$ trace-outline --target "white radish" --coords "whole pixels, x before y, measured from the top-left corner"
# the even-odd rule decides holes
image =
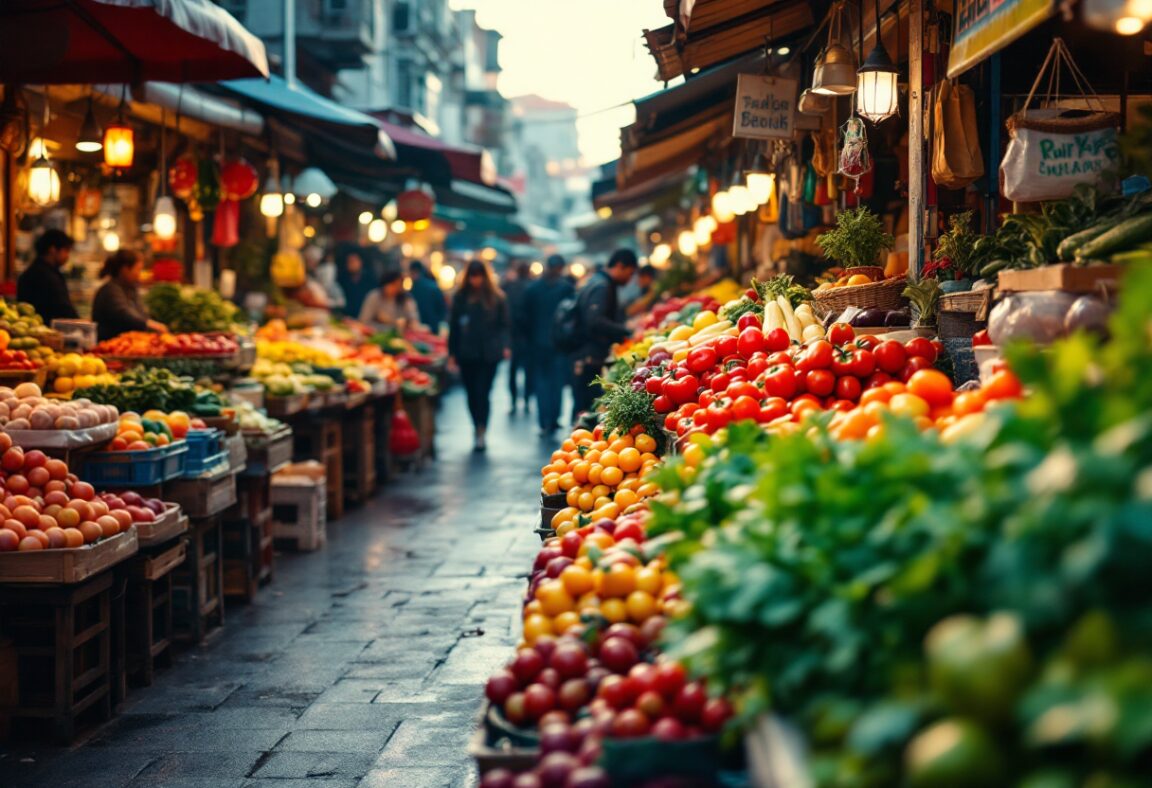
[[[815,324],[804,327],[803,332],[803,340],[805,343],[816,340],[823,339],[825,336],[825,332],[822,326]]]
[[[763,333],[766,335],[776,329],[785,327],[784,316],[778,304],[774,301],[768,301],[764,307]]]
[[[785,327],[792,338],[796,340],[801,340],[803,335],[803,329],[793,310],[790,301],[784,296],[778,296],[775,302],[779,305],[785,321]]]

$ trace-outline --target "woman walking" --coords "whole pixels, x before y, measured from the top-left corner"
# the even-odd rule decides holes
[[[453,299],[450,317],[449,352],[459,368],[475,430],[474,450],[480,452],[486,449],[485,437],[490,413],[490,395],[499,362],[508,355],[509,325],[508,303],[487,264],[479,260],[472,260],[467,266],[463,282]]]

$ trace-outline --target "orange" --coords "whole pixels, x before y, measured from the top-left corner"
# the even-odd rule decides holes
[[[1005,369],[995,373],[982,388],[987,401],[1006,399],[1016,399],[1021,397],[1023,393],[1023,386],[1015,374],[1009,370]]]
[[[569,594],[578,598],[593,590],[595,583],[591,572],[583,567],[574,564],[565,568],[560,575],[560,579]]]
[[[649,498],[659,494],[659,488],[655,483],[649,482],[641,485],[637,490],[638,495],[642,498]]]
[[[595,508],[595,496],[590,492],[579,493],[577,506],[583,511],[588,512]]]
[[[892,392],[888,391],[882,386],[866,390],[862,394],[859,401],[861,406],[865,406],[876,402],[888,404],[892,396]]]
[[[658,610],[657,602],[653,595],[643,591],[635,591],[626,598],[626,606],[629,616],[634,623],[639,624],[656,614]]]
[[[958,393],[953,403],[953,410],[956,415],[961,416],[980,412],[984,409],[986,402],[984,391],[967,391]]]
[[[641,466],[642,462],[641,453],[634,447],[625,448],[619,453],[618,458],[619,468],[625,472],[629,473],[637,471]]]
[[[582,459],[594,464],[599,462],[601,454],[600,450],[591,449],[584,454]]]
[[[610,623],[622,623],[628,621],[628,612],[626,604],[623,599],[606,599],[601,603],[600,612]]]
[[[575,601],[565,588],[564,584],[558,580],[548,580],[538,587],[535,595],[541,604],[541,612],[545,615],[551,617],[573,610],[575,606]]]
[[[544,481],[542,487],[542,492],[546,495],[554,495],[559,493],[558,478],[549,478]]]
[[[602,519],[615,519],[620,516],[621,511],[620,506],[613,502],[609,502],[591,512],[590,517],[593,522]]]
[[[592,463],[589,472],[588,483],[595,485],[599,485],[601,482],[604,469],[599,463]]]
[[[591,468],[591,463],[584,461],[579,461],[572,466],[571,472],[575,480],[582,484],[588,481],[588,475]]]
[[[641,433],[635,437],[635,447],[642,453],[654,452],[657,445],[655,438],[645,433]]]
[[[560,489],[566,491],[571,489],[577,485],[577,483],[572,474],[565,472],[559,479],[558,485]]]
[[[554,634],[552,622],[548,617],[541,615],[533,615],[526,618],[524,622],[524,640],[530,645],[534,644],[539,637],[543,635],[550,635]]]
[[[619,463],[619,453],[608,449],[602,453],[600,459],[601,464],[606,467],[618,467]]]
[[[623,509],[626,509],[639,501],[639,497],[633,490],[625,489],[620,489],[613,498],[614,502]]]
[[[924,400],[933,408],[949,405],[953,398],[953,385],[948,376],[936,369],[922,369],[915,372],[908,381],[908,391]]]
[[[610,487],[616,487],[623,479],[623,472],[619,467],[612,466],[605,467],[601,477],[602,482]]]
[[[865,438],[870,430],[876,423],[876,418],[866,410],[857,408],[850,412],[845,414],[837,429],[837,438],[849,440],[859,440]]]
[[[602,574],[600,581],[599,593],[604,597],[615,598],[624,598],[636,590],[636,570],[631,566],[624,564],[615,564]]]

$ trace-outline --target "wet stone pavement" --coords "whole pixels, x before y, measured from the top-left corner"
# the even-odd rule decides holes
[[[277,555],[275,580],[249,605],[229,605],[225,627],[202,646],[182,653],[151,687],[133,690],[114,718],[67,749],[23,744],[0,746],[0,786],[222,788],[410,788],[476,785],[475,772],[465,750],[480,708],[483,682],[509,655],[519,635],[519,602],[539,540],[531,528],[538,513],[538,469],[554,443],[537,439],[532,416],[509,417],[505,392],[496,392],[487,456],[471,454],[471,429],[461,393],[456,389],[444,399],[437,442],[440,459],[421,471],[397,474],[370,504],[329,525],[327,548],[318,553]]]

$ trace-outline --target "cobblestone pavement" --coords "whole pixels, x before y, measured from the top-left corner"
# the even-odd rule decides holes
[[[445,397],[438,440],[439,460],[430,467],[394,477],[372,503],[329,525],[329,546],[319,553],[278,555],[275,580],[250,605],[229,605],[225,627],[204,646],[183,653],[152,687],[134,690],[113,719],[70,748],[0,747],[0,786],[220,788],[296,788],[472,786],[476,780],[466,752],[487,675],[507,658],[519,633],[518,604],[538,541],[531,524],[538,513],[538,468],[554,442],[537,439],[532,416],[508,416],[503,390],[496,397],[488,455],[471,454],[471,430],[460,391]]]

